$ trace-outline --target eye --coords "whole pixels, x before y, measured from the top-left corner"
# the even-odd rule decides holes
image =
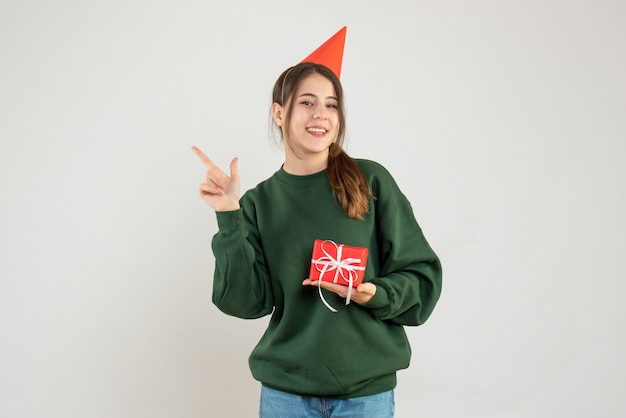
[[[334,104],[328,104],[327,107],[333,109],[337,109],[338,107],[338,105]]]
[[[309,101],[305,101],[307,100],[303,101],[300,103],[306,106],[313,106],[313,103]]]

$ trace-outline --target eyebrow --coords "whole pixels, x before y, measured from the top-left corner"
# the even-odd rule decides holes
[[[298,96],[299,97],[306,97],[304,96],[310,97],[317,98],[317,96],[311,93],[303,93]],[[336,100],[338,101],[337,97],[333,96],[329,96],[325,98],[328,99]]]

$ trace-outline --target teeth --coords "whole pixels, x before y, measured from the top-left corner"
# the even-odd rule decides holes
[[[318,133],[321,134],[326,133],[326,131],[325,129],[313,128],[307,128],[307,131],[314,133]]]

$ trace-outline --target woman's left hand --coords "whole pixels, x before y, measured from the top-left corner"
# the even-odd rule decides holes
[[[372,299],[376,292],[376,287],[373,283],[367,282],[363,282],[358,287],[353,289],[351,295],[351,300],[359,304],[363,304],[368,302]],[[345,299],[347,296],[348,287],[346,286],[324,281],[320,281],[319,286],[322,288],[333,292]],[[318,281],[307,279],[302,282],[302,285],[309,286],[318,286],[318,285]]]

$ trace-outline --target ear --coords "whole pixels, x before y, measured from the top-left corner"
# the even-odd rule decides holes
[[[272,105],[271,110],[272,115],[273,119],[277,126],[282,128],[285,122],[285,117],[286,115],[285,108],[275,101]]]

